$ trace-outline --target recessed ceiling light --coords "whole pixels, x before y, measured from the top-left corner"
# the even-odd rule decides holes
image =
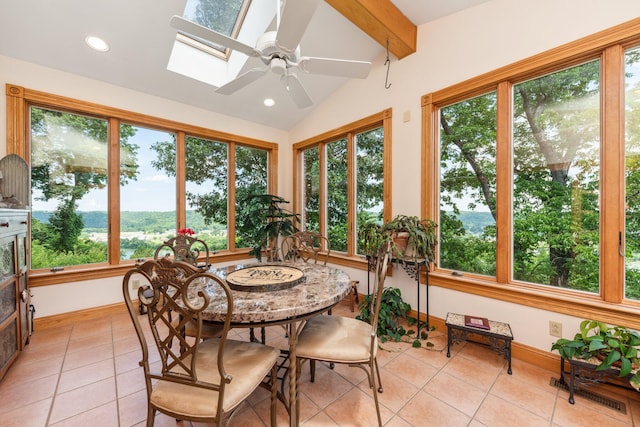
[[[271,98],[265,98],[263,102],[265,106],[270,107],[274,105],[275,105],[275,101]]]
[[[89,47],[93,49],[101,52],[105,52],[110,50],[110,47],[108,43],[102,39],[98,37],[94,36],[86,36],[85,41]]]

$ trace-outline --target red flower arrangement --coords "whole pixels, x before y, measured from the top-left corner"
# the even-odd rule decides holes
[[[185,235],[192,236],[196,233],[190,228],[183,228],[178,230],[178,235]]]

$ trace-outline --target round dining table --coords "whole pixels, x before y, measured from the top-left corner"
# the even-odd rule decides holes
[[[230,286],[234,305],[230,322],[232,328],[252,328],[276,325],[283,325],[287,328],[289,367],[289,393],[288,406],[290,418],[290,426],[297,426],[299,421],[296,361],[296,350],[297,338],[307,319],[326,312],[348,295],[350,291],[350,277],[343,271],[335,267],[309,263],[298,262],[296,263],[260,263],[240,264],[224,267],[210,267],[209,271],[227,281]],[[203,291],[209,296],[209,306],[202,312],[203,319],[212,322],[223,322],[227,311],[227,302],[220,289],[203,282],[189,289],[188,298],[198,301],[198,291]]]

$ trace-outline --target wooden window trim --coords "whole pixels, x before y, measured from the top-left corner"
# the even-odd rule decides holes
[[[348,160],[349,201],[347,222],[348,226],[347,254],[331,252],[330,259],[333,264],[364,270],[368,269],[365,257],[355,254],[355,243],[354,231],[356,226],[355,191],[356,186],[353,160],[354,140],[355,135],[381,126],[384,132],[383,143],[384,147],[383,170],[384,177],[383,192],[384,220],[387,221],[391,219],[392,196],[391,194],[392,182],[391,178],[392,174],[391,138],[392,132],[392,109],[386,109],[380,112],[325,132],[313,137],[293,144],[292,148],[293,152],[293,207],[296,212],[302,212],[303,189],[302,178],[303,151],[316,146],[320,148],[319,159],[326,162],[325,145],[338,139],[347,138]],[[326,206],[326,189],[320,196],[320,222],[321,232],[326,233],[326,219],[322,211],[322,206]],[[320,178],[322,187],[326,181],[325,173],[321,167]]]
[[[12,84],[6,84],[7,126],[7,139],[6,148],[7,154],[17,154],[30,163],[30,149],[28,136],[30,132],[29,107],[49,108],[74,114],[91,115],[109,120],[110,129],[118,129],[120,122],[175,133],[177,137],[177,155],[184,157],[184,142],[187,135],[228,143],[230,148],[240,145],[266,150],[268,154],[268,187],[270,192],[277,193],[277,177],[278,145],[274,143],[196,126],[125,110],[26,88]],[[108,250],[110,262],[87,265],[67,266],[63,271],[55,272],[44,270],[29,271],[30,285],[34,287],[121,276],[134,265],[134,260],[119,260],[119,247],[111,237],[119,234],[119,187],[110,190],[108,196],[110,227],[109,232],[110,236]],[[186,189],[184,164],[177,167],[178,184],[176,214],[177,229],[184,226],[186,219],[184,198]],[[249,249],[235,249],[231,237],[228,249],[214,254],[215,262],[224,262],[247,259]],[[118,182],[119,172],[115,165],[119,165],[118,150],[110,149],[109,154],[109,182]],[[109,144],[113,147],[119,147],[119,134],[112,131],[109,135]],[[235,230],[235,223],[228,225],[230,232]]]
[[[637,315],[640,302],[625,300],[623,279],[624,259],[618,255],[618,233],[624,229],[624,115],[624,54],[626,48],[640,44],[640,17],[627,22],[435,92],[422,96],[422,215],[437,217],[439,183],[437,165],[438,141],[438,108],[492,91],[496,91],[499,105],[511,104],[511,89],[513,84],[595,59],[601,60],[601,157],[603,174],[601,180],[601,206],[617,206],[613,209],[602,210],[600,242],[603,256],[600,261],[601,291],[600,295],[511,281],[512,262],[506,259],[511,252],[508,246],[511,238],[505,215],[510,215],[511,195],[503,189],[511,187],[509,173],[498,175],[498,206],[508,206],[499,213],[496,278],[467,274],[463,277],[454,277],[449,270],[436,269],[430,273],[430,285],[582,318],[593,318],[614,324],[623,324],[635,329],[640,329],[640,319]],[[510,111],[497,111],[497,142],[499,148],[496,161],[502,169],[510,170],[511,122]]]

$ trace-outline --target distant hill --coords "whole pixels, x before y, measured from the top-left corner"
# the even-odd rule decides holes
[[[161,233],[167,230],[172,230],[176,228],[175,212],[139,211],[125,211],[121,213],[121,231],[125,232],[132,231],[141,231]],[[107,232],[107,211],[84,211],[79,214],[81,214],[84,224],[84,230],[88,232]],[[206,225],[202,216],[195,212],[191,211],[186,215],[189,219],[188,227],[196,231],[216,229],[222,226]],[[32,211],[32,218],[44,223],[48,223],[52,212],[48,211]]]
[[[493,217],[490,212],[481,212],[465,211],[461,211],[458,217],[463,223],[466,231],[471,234],[476,235],[480,235],[483,231],[486,226],[494,226],[495,222]]]

